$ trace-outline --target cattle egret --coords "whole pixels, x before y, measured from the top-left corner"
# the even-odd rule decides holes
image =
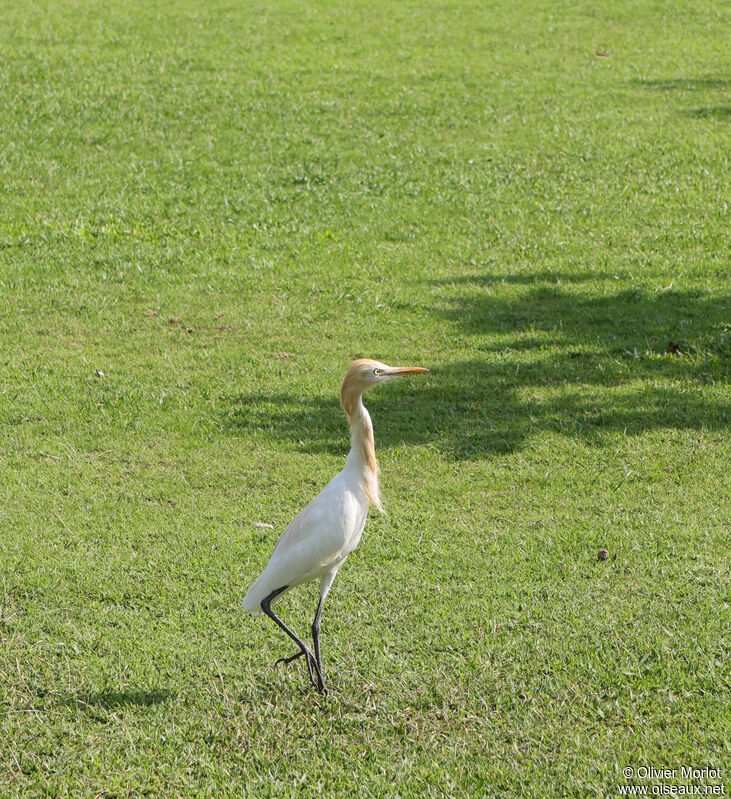
[[[351,363],[341,388],[340,399],[350,426],[351,447],[344,469],[300,512],[279,537],[267,566],[248,592],[243,603],[245,609],[255,615],[264,612],[297,644],[300,650],[290,657],[278,659],[277,663],[287,663],[305,655],[310,682],[320,693],[327,693],[324,682],[320,646],[320,621],[324,602],[339,569],[348,555],[357,547],[364,530],[369,504],[383,512],[379,491],[378,471],[371,418],[362,401],[362,393],[371,387],[396,378],[429,371],[421,367],[394,367],[369,359],[360,359]],[[320,596],[312,628],[314,653],[271,609],[291,588],[316,579],[320,579]]]

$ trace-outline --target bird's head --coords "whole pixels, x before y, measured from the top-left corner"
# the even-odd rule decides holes
[[[428,369],[421,367],[398,367],[390,366],[375,360],[365,358],[352,361],[343,383],[341,390],[341,402],[347,414],[351,415],[358,396],[371,387],[387,381],[413,374],[428,373]]]

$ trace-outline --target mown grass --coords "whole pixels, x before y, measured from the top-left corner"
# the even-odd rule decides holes
[[[0,13],[0,424],[0,796],[615,796],[626,766],[729,768],[729,487],[728,11],[721,3],[394,4],[64,3],[5,3]],[[358,355],[429,366],[431,374],[370,394],[388,516],[371,518],[361,546],[341,571],[325,610],[323,637],[329,698],[309,692],[301,663],[277,671],[271,664],[291,648],[272,624],[245,616],[239,603],[284,525],[340,467],[348,444],[336,393],[348,361]],[[316,606],[313,586],[289,598],[282,613],[305,631]]]

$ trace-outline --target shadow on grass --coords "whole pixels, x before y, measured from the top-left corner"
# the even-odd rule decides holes
[[[481,275],[441,283],[443,288],[453,286],[455,293],[432,312],[447,321],[461,341],[465,339],[472,357],[437,366],[423,359],[432,371],[422,378],[395,383],[370,392],[366,398],[376,429],[377,447],[391,447],[403,444],[430,444],[454,459],[471,459],[512,452],[524,446],[530,437],[545,430],[601,444],[609,432],[636,435],[652,429],[721,429],[728,425],[730,406],[711,391],[714,384],[728,378],[729,348],[728,299],[699,291],[663,291],[623,290],[611,294],[584,287],[590,276],[545,274],[503,276]],[[269,436],[307,452],[345,453],[348,446],[346,424],[336,398],[317,398],[281,393],[237,395],[223,398],[222,414],[230,430]]]
[[[171,692],[163,689],[145,690],[107,691],[97,692],[82,692],[69,698],[65,703],[72,706],[94,710],[109,710],[131,706],[142,707],[157,705],[167,702],[172,696]]]
[[[731,79],[712,76],[704,76],[706,77],[690,78],[648,79],[636,79],[632,81],[633,84],[649,89],[661,91],[689,91],[702,90],[725,89],[731,86]]]
[[[700,119],[709,118],[724,120],[728,120],[731,119],[731,106],[716,106],[714,107],[707,107],[694,109],[688,112],[689,116]]]
[[[731,85],[731,79],[707,76],[696,78],[680,78],[645,80],[637,79],[632,81],[632,84],[652,91],[689,93],[694,92],[725,92]],[[697,119],[708,119],[727,120],[731,118],[731,108],[726,104],[719,104],[683,110],[681,114],[686,117]]]

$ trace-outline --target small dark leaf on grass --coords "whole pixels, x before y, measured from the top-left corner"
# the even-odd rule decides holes
[[[681,349],[680,350],[680,345],[675,342],[671,341],[667,344],[666,353],[672,354],[676,354],[680,353]]]
[[[599,560],[606,560],[608,557],[608,550],[604,548],[598,550],[597,556]]]
[[[602,58],[607,58],[609,57],[609,53],[607,51],[601,50],[597,50],[595,54],[597,57]]]

